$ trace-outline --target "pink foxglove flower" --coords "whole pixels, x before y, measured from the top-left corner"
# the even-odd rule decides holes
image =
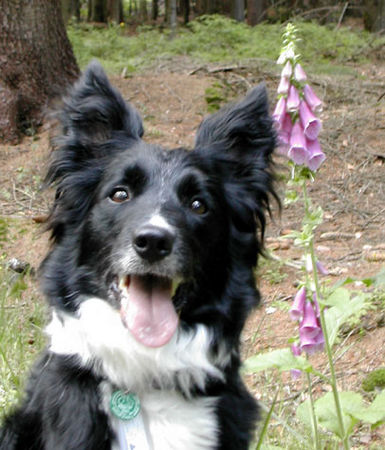
[[[289,78],[283,77],[281,77],[279,85],[277,91],[277,93],[281,95],[285,95],[288,94],[290,86],[290,82]]]
[[[313,271],[313,267],[311,255],[309,254],[307,254],[305,262],[305,265],[307,272],[311,273]],[[329,273],[325,266],[319,261],[316,261],[316,264],[317,272],[323,275],[328,275]]]
[[[318,170],[318,169],[326,158],[326,157],[321,148],[318,140],[317,139],[315,140],[307,140],[308,157],[308,161],[307,164],[310,170],[314,171]],[[323,273],[322,270],[319,270],[320,273],[327,275],[327,273]]]
[[[289,313],[292,320],[301,320],[301,319],[304,315],[304,310],[306,298],[306,289],[304,285],[297,293],[294,298],[294,300],[291,308]]]
[[[288,157],[293,160],[296,164],[300,165],[305,163],[307,159],[308,155],[306,144],[306,139],[303,130],[298,120],[293,126],[290,138],[290,143],[289,141],[290,147],[288,153]]]
[[[293,71],[292,69],[292,65],[290,60],[288,60],[285,65],[281,73],[281,77],[284,77],[289,79],[291,76]]]
[[[322,329],[320,327],[320,330],[318,334],[315,338],[315,345],[314,350],[315,352],[320,351],[322,351],[324,348],[325,341]]]
[[[325,266],[319,261],[317,261],[316,264],[317,270],[320,274],[324,275],[328,275],[329,273]]]
[[[319,327],[317,335],[312,337],[308,335],[307,331],[300,328],[299,332],[300,336],[300,344],[301,350],[310,355],[311,355],[318,351],[322,351],[324,347],[324,338],[323,333],[321,327]]]
[[[314,353],[314,347],[317,345],[314,337],[309,335],[304,329],[300,328],[299,330],[300,342],[300,346],[302,351],[304,351],[308,354],[310,354]]]
[[[289,89],[289,91],[287,101],[287,108],[288,112],[294,112],[298,111],[300,104],[300,100],[298,92],[296,88],[292,85],[291,85]]]
[[[306,137],[310,140],[315,140],[320,132],[322,125],[320,120],[314,115],[305,101],[301,101],[299,107],[299,112],[300,118],[304,131]]]
[[[322,110],[322,101],[318,98],[309,84],[305,84],[304,88],[303,86],[303,91],[304,97],[308,105],[313,112],[321,112]]]
[[[279,131],[278,136],[279,144],[278,151],[282,154],[286,156],[287,156],[289,148],[289,145],[292,128],[292,121],[290,115],[286,113],[283,119],[282,127]]]
[[[310,301],[306,301],[304,310],[304,314],[303,319],[300,325],[300,331],[309,338],[313,338],[318,335],[320,328],[313,305]]]
[[[274,111],[272,115],[272,117],[275,122],[277,126],[277,129],[280,130],[282,129],[286,113],[286,100],[284,97],[280,97],[278,101]]]
[[[307,80],[307,76],[302,67],[298,62],[295,66],[294,71],[294,76],[295,80],[299,82],[303,82]]]

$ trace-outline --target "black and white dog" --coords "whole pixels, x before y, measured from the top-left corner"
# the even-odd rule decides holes
[[[42,286],[53,312],[52,320],[47,329],[50,344],[31,373],[23,404],[6,419],[0,434],[0,450],[118,450],[193,450],[216,449],[247,450],[258,415],[257,405],[240,378],[240,334],[249,313],[259,300],[253,273],[262,244],[266,213],[269,209],[269,197],[274,194],[271,156],[275,145],[275,135],[268,112],[267,96],[263,86],[256,87],[241,102],[225,108],[205,119],[198,130],[194,151],[179,148],[169,152],[142,140],[143,128],[139,115],[110,84],[100,65],[92,62],[64,102],[61,119],[63,129],[47,178],[57,189],[50,220],[52,247],[42,266]]]

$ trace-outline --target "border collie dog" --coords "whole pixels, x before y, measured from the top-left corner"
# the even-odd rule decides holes
[[[62,129],[46,179],[57,188],[49,222],[52,238],[52,246],[41,267],[42,287],[52,310],[52,320],[47,328],[48,346],[32,371],[22,403],[4,422],[0,435],[0,450],[195,450],[216,449],[247,450],[258,416],[258,406],[240,378],[240,335],[247,316],[259,299],[253,272],[263,245],[263,234],[271,196],[275,196],[273,186],[272,153],[275,146],[275,135],[268,109],[267,95],[264,86],[257,86],[240,102],[224,108],[203,120],[198,130],[194,150],[180,148],[169,151],[143,141],[143,127],[139,115],[110,84],[100,65],[93,61],[65,99],[60,116]]]

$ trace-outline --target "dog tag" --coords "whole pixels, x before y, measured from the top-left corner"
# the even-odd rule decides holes
[[[120,390],[113,392],[111,397],[110,404],[110,408],[112,413],[118,418],[125,421],[134,419],[138,415],[140,411],[140,403],[139,399],[135,394],[131,393],[125,393]]]

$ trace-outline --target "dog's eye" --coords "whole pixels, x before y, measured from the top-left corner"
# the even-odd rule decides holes
[[[109,197],[113,202],[118,203],[122,203],[126,201],[130,200],[131,196],[129,192],[126,188],[122,187],[116,187],[111,193]]]
[[[201,215],[207,212],[207,208],[204,202],[200,200],[196,199],[190,204],[190,210],[196,214]]]

